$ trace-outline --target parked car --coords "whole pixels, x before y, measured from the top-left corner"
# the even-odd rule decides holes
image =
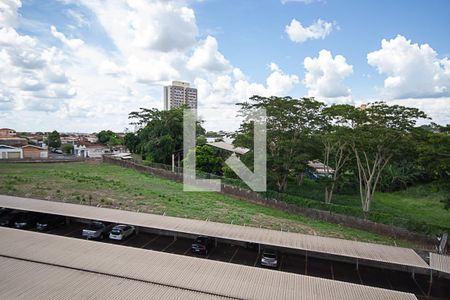
[[[0,217],[0,226],[12,227],[17,218],[18,214],[20,213],[19,211],[11,210],[9,211],[3,212],[3,213]]]
[[[123,240],[135,234],[135,227],[130,225],[128,225],[120,224],[113,227],[109,235],[109,239],[116,240]]]
[[[30,228],[35,227],[39,216],[39,214],[32,212],[20,212],[17,216],[14,223],[14,227],[20,229],[26,229]]]
[[[108,234],[110,232],[114,225],[109,223],[97,221],[92,221],[87,228],[82,230],[82,236],[88,239],[104,239]]]
[[[46,231],[57,227],[65,224],[66,219],[62,216],[46,214],[46,215],[41,216],[38,220],[36,224],[36,229],[39,231]]]
[[[265,249],[262,254],[261,259],[261,265],[264,266],[272,268],[276,268],[278,267],[279,259],[278,251],[270,249]]]
[[[196,238],[192,244],[191,248],[191,252],[194,253],[204,254],[207,255],[210,251],[212,249],[213,245],[211,238],[204,236],[200,236]]]

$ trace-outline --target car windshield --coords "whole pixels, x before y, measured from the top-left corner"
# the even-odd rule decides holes
[[[90,224],[88,228],[88,229],[93,230],[97,230],[101,229],[105,227],[103,223],[94,222]]]
[[[206,243],[206,239],[204,238],[197,238],[195,241],[196,244],[205,244]]]
[[[122,231],[117,229],[113,230],[110,232],[114,235],[121,235],[122,233]]]
[[[272,253],[265,253],[262,255],[266,258],[274,259],[277,258],[277,255]]]

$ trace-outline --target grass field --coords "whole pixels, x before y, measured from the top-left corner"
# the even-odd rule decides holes
[[[182,184],[152,176],[142,174],[133,170],[103,163],[14,164],[0,163],[0,194],[4,194],[90,205],[98,205],[122,209],[204,220],[208,219],[212,221],[267,228],[278,230],[344,238],[348,239],[381,243],[421,247],[404,241],[395,241],[386,237],[363,231],[322,222],[253,204],[216,193],[204,192],[183,192]]]
[[[388,193],[376,192],[370,213],[366,215],[363,214],[359,196],[356,191],[350,195],[349,193],[343,194],[335,193],[333,200],[333,207],[327,207],[323,202],[324,191],[320,185],[311,181],[305,181],[304,185],[298,187],[293,182],[290,186],[289,195],[285,200],[302,206],[308,206],[326,210],[329,209],[336,212],[351,215],[362,218],[366,217],[374,221],[406,228],[413,231],[427,233],[431,234],[450,230],[450,211],[445,209],[445,205],[443,202],[450,194],[450,184],[438,183],[432,183],[410,187],[401,191]]]

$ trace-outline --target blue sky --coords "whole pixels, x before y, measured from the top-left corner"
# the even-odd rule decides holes
[[[278,1],[216,1],[212,0],[194,4],[200,28],[207,28],[218,31],[217,36],[221,44],[221,52],[235,64],[239,66],[255,80],[263,81],[267,75],[266,63],[275,60],[284,71],[301,75],[303,71],[303,59],[307,56],[316,56],[321,49],[328,49],[334,54],[343,54],[354,67],[354,75],[346,80],[359,97],[376,96],[373,86],[382,86],[383,79],[374,68],[367,64],[367,54],[380,48],[381,40],[394,38],[400,34],[418,44],[428,43],[443,56],[450,57],[450,19],[448,15],[450,8],[450,1],[416,1],[406,0],[386,1],[330,0],[307,4],[300,2],[289,2],[283,5]],[[340,29],[334,31],[325,39],[311,40],[301,44],[292,43],[285,34],[284,28],[294,18],[308,26],[318,18],[332,22],[336,22]],[[304,87],[299,86],[298,93],[305,93]],[[371,79],[367,80],[363,74],[371,74]]]
[[[235,111],[233,103],[244,100],[253,94],[301,97],[311,96],[328,103],[349,103],[358,104],[380,99],[393,103],[422,108],[438,123],[450,123],[450,17],[450,1],[363,1],[307,0],[240,1],[236,0],[170,1],[130,0],[126,1],[80,0],[39,1],[35,0],[0,0],[0,123],[0,127],[11,127],[20,130],[35,130],[96,131],[106,128],[121,131],[128,126],[127,113],[142,107],[162,107],[162,86],[173,80],[187,80],[199,89],[200,114],[206,119],[208,129],[236,129],[236,121],[222,122],[218,119],[232,116]],[[217,113],[208,109],[220,109]]]

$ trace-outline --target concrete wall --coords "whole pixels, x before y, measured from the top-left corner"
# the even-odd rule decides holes
[[[23,157],[23,152],[21,148],[16,148],[12,149],[8,148],[3,148],[5,149],[0,149],[0,160],[18,159],[22,159]]]

